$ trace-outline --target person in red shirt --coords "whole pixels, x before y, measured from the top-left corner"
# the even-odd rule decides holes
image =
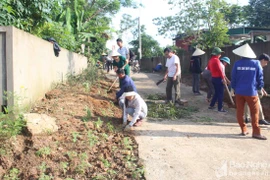
[[[215,104],[217,100],[218,102],[218,111],[221,112],[227,112],[227,111],[223,109],[223,105],[224,87],[224,83],[226,83],[225,79],[225,75],[223,71],[221,66],[220,59],[221,55],[223,52],[220,48],[216,47],[213,50],[211,55],[212,55],[208,63],[207,69],[211,72],[212,76],[212,81],[215,91],[215,93],[212,99],[210,104],[209,109],[215,109]]]

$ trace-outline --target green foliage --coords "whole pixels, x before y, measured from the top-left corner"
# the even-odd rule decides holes
[[[158,94],[149,94],[147,97],[147,99],[152,100],[162,100],[166,97],[165,96],[164,94],[160,94],[156,93]]]
[[[64,175],[66,174],[69,167],[69,163],[67,162],[61,162],[60,165],[60,169],[63,171]]]
[[[3,112],[0,112],[0,134],[1,138],[8,138],[20,134],[25,127],[26,126],[26,122],[23,117],[23,115],[22,115],[4,114]]]
[[[61,47],[68,49],[75,52],[78,45],[76,40],[74,36],[67,28],[62,26],[61,23],[53,22],[47,22],[42,26],[36,29],[32,32],[36,35],[42,38],[47,38],[52,37],[58,42]]]
[[[6,92],[4,92],[3,99],[8,102],[9,101],[13,101],[13,105],[5,107],[3,112],[0,112],[0,134],[1,138],[9,138],[16,135],[21,134],[26,125],[26,122],[24,118],[23,114],[25,111],[25,109],[21,106],[21,102],[23,99],[23,97],[19,97],[16,93]]]
[[[177,119],[189,117],[191,114],[198,111],[198,108],[192,107],[184,107],[178,108],[172,104],[162,104],[148,103],[148,116],[154,118],[161,118],[171,120],[177,120]]]
[[[95,135],[94,135],[93,131],[88,131],[87,134],[90,148],[91,147],[93,147],[98,141],[98,137]]]
[[[249,0],[249,6],[246,7],[246,15],[248,16],[248,20],[250,25],[256,27],[270,27],[270,1],[268,0]]]
[[[104,0],[100,1],[92,0],[94,1],[76,0],[24,0],[1,0],[0,5],[0,25],[12,25],[18,28],[29,32],[40,37],[46,38],[47,37],[52,37],[56,39],[61,47],[63,47],[73,51],[79,52],[89,57],[91,56],[96,58],[101,54],[104,49],[106,42],[110,35],[111,28],[109,26],[113,16],[118,12],[119,12],[121,7],[131,7],[136,8],[137,4],[132,0]],[[85,51],[82,53],[81,46],[83,43],[85,46]]]
[[[8,175],[6,175],[4,176],[4,180],[19,180],[19,177],[18,176],[20,172],[19,169],[13,168],[9,171]]]
[[[80,174],[85,174],[86,170],[92,165],[88,162],[88,157],[86,153],[83,153],[79,155],[80,162],[78,166],[76,167],[75,171]]]
[[[91,120],[92,116],[92,113],[89,107],[86,107],[85,110],[86,112],[86,116],[82,118],[82,121],[87,122],[90,120]]]
[[[247,6],[240,6],[236,4],[231,4],[233,5],[228,4],[228,5],[224,7],[225,8],[220,11],[223,13],[224,13],[224,17],[225,19],[229,24],[229,28],[233,28],[242,27],[242,26],[247,24],[248,23],[247,20],[248,16],[247,11]]]
[[[113,133],[115,130],[114,126],[110,123],[112,122],[108,122],[107,124],[107,128],[109,132]]]
[[[44,148],[40,148],[38,151],[37,150],[35,154],[40,157],[46,157],[51,154],[51,150],[50,147],[42,147]]]
[[[124,146],[125,149],[132,150],[133,149],[132,145],[132,141],[131,141],[130,137],[124,137],[122,142]]]
[[[151,36],[144,33],[141,35],[142,47],[142,56],[145,58],[156,57],[164,55],[162,49],[157,41],[152,37]],[[139,42],[138,40],[134,40],[129,43],[131,46],[132,44],[135,54],[139,54],[138,52],[139,46]]]
[[[81,136],[80,135],[78,132],[73,132],[72,135],[73,139],[72,140],[75,144],[77,142],[77,138]]]
[[[207,48],[211,48],[215,46],[219,46],[221,47],[225,44],[229,42],[229,38],[227,34],[228,30],[228,23],[225,19],[224,15],[222,12],[223,9],[226,9],[227,5],[224,0],[207,0],[203,1],[199,0],[195,0],[191,1],[187,0],[168,0],[169,4],[176,7],[181,9],[178,14],[174,16],[154,18],[153,22],[159,27],[159,34],[164,35],[168,35],[175,36],[175,33],[185,34],[184,38],[189,36],[193,36],[196,43],[201,45],[203,49]],[[206,29],[203,31],[201,30]]]
[[[100,120],[102,119],[98,118],[98,120],[94,122],[95,127],[98,129],[100,129],[102,127],[103,123],[104,122]]]
[[[44,161],[39,167],[39,168],[41,172],[41,174],[38,180],[49,180],[53,179],[53,177],[45,174],[47,167],[47,165]]]

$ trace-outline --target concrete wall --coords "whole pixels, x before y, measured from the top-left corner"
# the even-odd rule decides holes
[[[62,48],[59,57],[55,57],[53,49],[53,44],[30,34],[12,27],[0,27],[0,32],[6,32],[6,58],[7,66],[6,64],[7,72],[7,91],[14,92],[24,99],[23,103],[33,102],[43,97],[46,92],[51,89],[53,83],[61,82],[66,79],[67,74],[80,74],[87,66],[87,58],[81,55],[74,53]]]

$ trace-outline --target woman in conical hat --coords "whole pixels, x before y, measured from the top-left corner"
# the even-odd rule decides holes
[[[113,60],[113,65],[115,72],[119,69],[124,69],[126,75],[130,76],[130,66],[128,64],[128,60],[126,60],[126,58],[122,56],[121,55],[120,53],[115,50],[114,50],[110,53],[110,57],[112,57],[114,61]]]
[[[232,72],[232,77],[231,86],[235,93],[236,97],[237,114],[237,118],[239,125],[241,129],[241,135],[246,136],[248,133],[247,126],[244,121],[244,107],[246,102],[249,107],[251,112],[252,124],[252,137],[258,139],[262,140],[266,140],[267,138],[261,134],[261,130],[259,126],[259,100],[258,94],[261,95],[262,93],[262,89],[264,85],[263,78],[263,71],[259,61],[255,60],[256,56],[255,54],[248,44],[246,44],[234,50],[233,49],[233,53],[243,58],[235,62]]]
[[[192,55],[190,62],[190,71],[193,75],[193,91],[194,95],[201,95],[200,90],[200,74],[202,73],[201,66],[201,60],[200,56],[204,54],[205,54],[205,52],[198,48],[197,47],[195,51]]]

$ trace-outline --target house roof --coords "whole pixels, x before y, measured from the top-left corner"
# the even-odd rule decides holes
[[[229,29],[228,34],[232,36],[237,35],[250,34],[252,32],[260,32],[265,34],[266,32],[267,34],[270,33],[270,28],[265,28],[249,27],[242,27],[240,28]]]

